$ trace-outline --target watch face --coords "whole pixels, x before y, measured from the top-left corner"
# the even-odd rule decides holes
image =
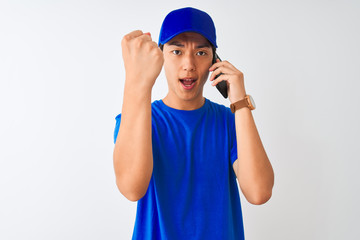
[[[250,100],[253,107],[255,110],[256,106],[255,103],[251,95],[249,95]]]

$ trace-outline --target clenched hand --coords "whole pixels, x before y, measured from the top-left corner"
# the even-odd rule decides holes
[[[128,84],[133,88],[143,90],[150,91],[155,83],[156,79],[160,73],[163,65],[164,60],[162,51],[159,48],[156,42],[152,41],[150,33],[144,33],[140,30],[136,30],[124,36],[121,43],[122,47],[122,53],[125,67],[126,75],[126,84]]]

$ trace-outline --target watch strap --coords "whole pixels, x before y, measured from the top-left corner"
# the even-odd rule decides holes
[[[245,98],[236,102],[231,104],[230,107],[232,113],[235,113],[235,111],[244,107],[249,107],[249,102],[248,104],[247,95]]]

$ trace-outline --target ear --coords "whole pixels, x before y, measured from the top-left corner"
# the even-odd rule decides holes
[[[217,59],[218,59],[218,54],[217,56],[216,52],[213,52],[213,55],[212,64],[215,64]]]
[[[215,55],[212,60],[212,64],[216,63],[216,60]]]

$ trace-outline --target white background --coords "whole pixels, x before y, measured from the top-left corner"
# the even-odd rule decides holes
[[[0,239],[56,239],[131,239],[137,203],[128,201],[116,188],[112,159],[115,116],[121,112],[124,81],[124,72],[120,43],[124,34],[136,29],[150,31],[156,42],[163,18],[173,9],[189,6],[200,8],[211,15],[216,24],[220,58],[229,61],[244,73],[246,91],[254,97],[257,107],[253,114],[260,135],[275,172],[275,184],[271,200],[262,206],[248,204],[241,193],[246,239],[300,239],[358,239],[359,233],[359,154],[359,132],[360,30],[360,4],[357,0],[299,1],[192,1],[191,6],[189,1],[73,1],[15,1],[1,1],[0,6],[0,187]],[[153,89],[153,100],[163,98],[167,92],[166,81],[162,72]],[[203,95],[213,101],[229,106],[228,100],[224,98],[207,82]]]

